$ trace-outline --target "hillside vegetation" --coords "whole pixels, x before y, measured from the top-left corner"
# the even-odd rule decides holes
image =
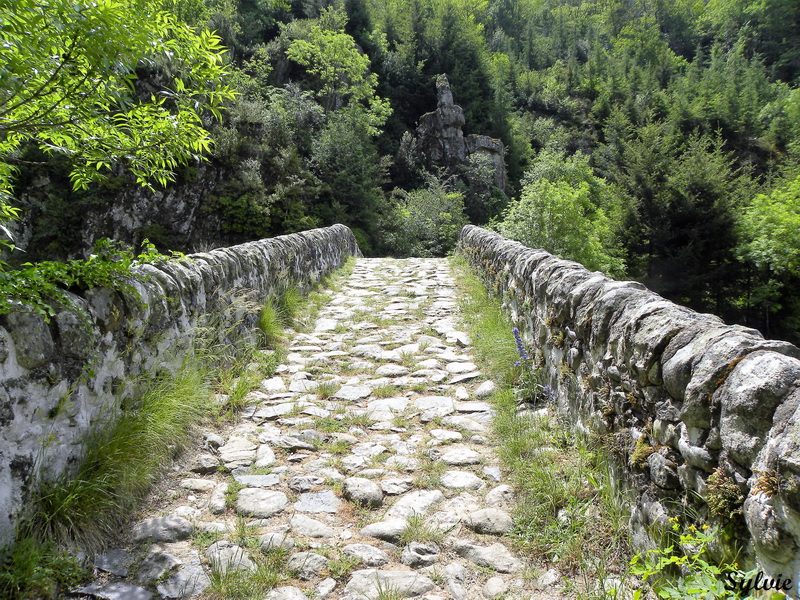
[[[198,159],[203,144],[178,148],[174,183],[158,172],[152,190],[136,191],[160,199],[176,189],[198,204],[208,238],[180,236],[166,218],[143,224],[125,242],[137,245],[146,236],[162,250],[190,250],[208,243],[230,243],[341,222],[353,227],[366,254],[439,255],[450,251],[459,227],[468,221],[493,227],[503,234],[617,276],[637,279],[674,301],[761,329],[766,335],[800,341],[800,89],[800,4],[793,0],[223,0],[125,0],[132,12],[144,3],[171,14],[176,22],[158,33],[169,38],[181,22],[198,32],[215,31],[226,49],[225,85],[199,104],[200,124],[210,132],[208,161]],[[99,184],[75,178],[75,152],[55,153],[38,139],[23,140],[5,159],[15,171],[11,195],[27,219],[24,255],[11,253],[9,262],[72,258],[85,252],[102,230],[78,236],[86,214],[113,208],[143,174],[124,161],[98,160],[97,171],[110,176]],[[416,128],[421,116],[437,107],[436,78],[446,73],[456,102],[464,111],[463,133],[486,135],[503,141],[508,178],[506,189],[498,189],[491,167],[474,156],[458,164],[436,164],[417,143]],[[154,57],[132,53],[122,71],[132,75],[132,102],[175,89],[174,81],[189,69],[179,50]],[[178,96],[161,107],[181,115],[188,107]],[[119,110],[120,94],[107,100],[111,111]],[[0,2],[1,10],[14,12],[13,3]],[[218,51],[213,42],[200,49]],[[0,79],[5,87],[18,80]]]

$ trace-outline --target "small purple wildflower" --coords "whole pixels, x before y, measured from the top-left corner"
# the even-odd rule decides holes
[[[522,361],[529,361],[530,358],[526,351],[524,343],[522,339],[518,328],[514,327],[512,330],[515,339],[516,347]],[[521,361],[517,361],[516,365],[519,365]]]

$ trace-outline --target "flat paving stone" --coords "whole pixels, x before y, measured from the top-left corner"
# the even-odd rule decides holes
[[[367,537],[373,537],[392,542],[398,541],[408,526],[408,521],[403,518],[388,519],[368,525],[360,530],[360,535]]]
[[[280,476],[276,474],[260,475],[234,474],[234,478],[236,482],[249,487],[271,487],[280,484]]]
[[[239,491],[236,503],[236,509],[238,513],[248,516],[264,519],[268,518],[285,510],[289,505],[287,496],[283,492],[266,490],[258,488],[252,488],[248,487]]]
[[[113,549],[96,556],[94,562],[94,566],[100,570],[110,573],[119,577],[123,577],[127,576],[129,568],[134,558],[131,554],[124,550],[120,549]]]
[[[231,437],[224,446],[219,448],[219,454],[222,461],[227,468],[234,468],[238,466],[247,466],[251,464],[255,458],[257,447],[254,443],[244,438],[238,437]]]
[[[94,584],[76,590],[77,593],[86,595],[103,600],[153,600],[154,596],[151,592],[142,587],[122,582],[114,582],[106,584]]]
[[[216,485],[215,481],[204,479],[188,478],[181,481],[180,485],[182,488],[197,492],[207,492],[213,490]]]
[[[445,488],[452,489],[463,489],[478,490],[486,485],[481,478],[470,472],[464,471],[446,471],[440,478],[442,484]]]
[[[454,466],[461,465],[470,465],[482,463],[483,458],[481,454],[471,449],[462,447],[463,448],[455,448],[446,452],[440,457],[441,461],[448,465]]]
[[[359,385],[344,385],[334,395],[335,398],[351,401],[355,401],[369,396],[372,392],[371,387]]]
[[[140,564],[137,570],[136,577],[137,582],[143,585],[149,585],[164,578],[164,575],[176,567],[182,564],[180,559],[169,553],[156,551],[148,554]]]
[[[181,568],[163,583],[157,586],[157,590],[162,597],[170,600],[184,598],[198,595],[205,591],[211,584],[210,578],[206,573],[201,565],[199,560],[195,560]]]
[[[451,363],[448,363],[445,368],[449,373],[454,374],[463,374],[473,372],[477,370],[477,365],[471,362],[455,362]]]
[[[342,552],[347,555],[357,559],[362,563],[368,566],[375,567],[384,565],[389,563],[391,559],[387,553],[380,549],[367,544],[352,544],[343,547]]]
[[[336,513],[339,509],[341,502],[332,490],[325,490],[318,492],[306,492],[301,494],[298,500],[294,505],[296,511],[308,513]]]
[[[437,585],[426,575],[413,571],[382,571],[374,569],[354,571],[345,589],[345,593],[364,600],[376,600],[388,590],[392,590],[395,597],[405,597],[420,596],[434,589]]]
[[[290,519],[290,524],[293,532],[300,536],[316,538],[333,538],[336,534],[334,529],[318,520],[306,516],[302,514],[296,514]]]
[[[417,515],[425,515],[433,505],[443,500],[444,496],[442,492],[438,490],[417,490],[400,497],[385,514],[389,517],[395,517],[408,518]]]
[[[286,564],[286,568],[291,572],[295,573],[301,579],[306,580],[310,580],[321,573],[326,567],[328,563],[328,559],[322,555],[311,552],[302,552],[291,555]]]
[[[506,547],[499,543],[496,543],[489,546],[481,546],[464,540],[456,542],[454,548],[456,552],[479,566],[488,567],[502,573],[514,573],[519,571],[522,567],[522,563],[515,557],[511,553]]]
[[[272,406],[269,406],[256,410],[251,418],[258,420],[268,420],[275,419],[288,414],[296,410],[296,405],[293,401]]]
[[[488,534],[502,535],[509,532],[513,527],[513,520],[509,514],[502,510],[494,508],[486,508],[471,513],[463,522],[473,530],[479,533]]]
[[[248,572],[256,570],[256,565],[249,557],[244,549],[227,541],[219,541],[210,545],[206,551],[205,555],[213,569],[222,574],[240,571]]]
[[[133,528],[132,536],[134,541],[139,542],[143,541],[160,542],[174,542],[186,539],[190,537],[194,530],[192,523],[182,517],[174,516],[158,517],[144,520],[136,524]]]

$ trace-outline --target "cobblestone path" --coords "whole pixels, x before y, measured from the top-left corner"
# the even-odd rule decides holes
[[[194,597],[210,599],[212,571],[243,577],[257,568],[258,556],[283,547],[287,578],[262,596],[265,600],[344,599],[390,600],[423,595],[427,600],[495,598],[561,598],[548,577],[527,567],[504,536],[512,527],[513,494],[493,449],[489,398],[494,387],[474,362],[470,340],[459,320],[456,292],[447,261],[440,259],[359,259],[351,275],[321,310],[312,333],[294,334],[285,362],[249,396],[253,401],[240,422],[222,434],[207,433],[204,448],[186,458],[169,479],[168,507],[134,525],[128,550],[115,550],[97,558],[98,580],[84,594],[123,600]]]

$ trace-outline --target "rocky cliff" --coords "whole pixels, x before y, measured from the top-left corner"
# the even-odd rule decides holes
[[[471,134],[465,137],[462,131],[465,121],[463,108],[455,103],[446,75],[440,75],[436,80],[437,96],[437,109],[420,117],[416,133],[419,147],[429,168],[434,166],[451,168],[464,164],[473,156],[487,156],[494,168],[494,182],[497,187],[504,191],[506,184],[506,171],[504,159],[505,150],[501,141],[487,136]]]

